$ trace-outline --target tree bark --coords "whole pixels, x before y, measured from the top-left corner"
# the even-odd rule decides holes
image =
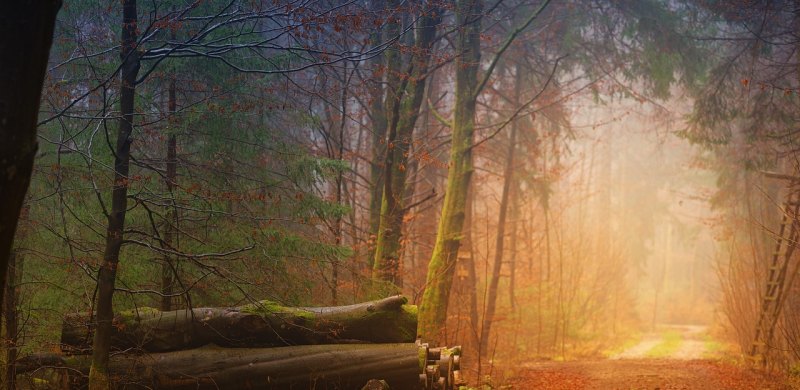
[[[410,66],[411,70],[406,81],[393,94],[392,111],[390,115],[384,179],[380,218],[373,268],[373,278],[390,282],[400,286],[401,235],[406,209],[404,199],[406,192],[406,181],[413,138],[413,132],[423,99],[430,57],[437,27],[441,20],[441,11],[436,8],[427,8],[418,20],[414,48]]]
[[[18,298],[17,291],[17,286],[22,264],[18,251],[12,251],[9,259],[6,286],[6,291],[3,297],[3,339],[5,354],[4,361],[5,361],[4,384],[6,390],[13,390],[16,388],[16,361],[18,352],[17,347],[18,320],[17,313]]]
[[[193,348],[212,343],[228,347],[254,347],[365,342],[381,343],[412,342],[416,339],[416,306],[407,305],[406,297],[395,296],[380,300],[345,306],[307,308],[301,307],[284,307],[268,301],[232,308],[197,308],[163,312],[153,308],[140,308],[136,310],[121,312],[114,316],[110,343],[111,347],[122,350],[131,348],[152,352],[172,351]],[[66,316],[62,328],[62,347],[66,350],[79,353],[88,349],[88,344],[92,331],[88,313]]]
[[[130,150],[134,115],[135,83],[139,68],[139,54],[136,47],[137,35],[137,13],[135,0],[123,0],[123,16],[121,52],[120,119],[115,152],[114,179],[112,194],[112,206],[109,214],[103,262],[98,272],[97,283],[97,311],[93,345],[93,354],[88,386],[92,390],[109,389],[111,384],[108,372],[109,353],[111,349],[113,312],[112,299],[115,287],[116,274],[120,251],[123,241],[123,234],[126,213]]]
[[[446,334],[445,322],[450,291],[463,229],[467,194],[473,170],[472,152],[478,80],[477,73],[480,62],[480,37],[483,8],[483,0],[457,0],[456,5],[456,13],[458,29],[456,62],[455,107],[449,166],[446,191],[435,244],[428,269],[426,287],[420,308],[418,334],[425,340],[433,345],[437,345],[443,342]]]
[[[55,20],[62,1],[56,0],[35,1],[5,1],[0,8],[0,137],[3,141],[0,145],[0,283],[5,283],[7,265],[20,212],[30,180],[37,147],[36,134],[41,92],[52,42]],[[0,303],[4,289],[0,285]]]
[[[191,350],[143,355],[115,355],[109,362],[109,372],[117,388],[194,389],[359,389],[371,379],[382,378],[394,389],[413,389],[418,382],[421,371],[420,347],[413,343],[399,344],[306,345],[276,348],[245,348],[229,349],[211,346]],[[32,356],[22,367],[33,369],[42,366],[62,366],[85,375],[89,362],[85,357],[41,357]],[[84,379],[80,375],[70,378],[70,388],[80,388]]]
[[[370,179],[372,187],[370,189],[369,220],[369,246],[367,262],[368,269],[372,271],[374,258],[375,244],[372,240],[376,239],[379,226],[381,205],[381,197],[383,189],[383,169],[382,165],[386,152],[386,135],[388,124],[385,102],[386,98],[386,89],[383,85],[383,75],[386,53],[374,56],[370,62],[372,68],[373,88],[371,88],[371,95],[370,114],[372,122],[372,157],[370,169]],[[379,28],[371,34],[371,45],[373,49],[380,47],[384,41],[384,30]],[[386,5],[384,0],[373,0],[371,4],[371,11],[379,15],[386,12]]]
[[[481,330],[481,350],[485,355],[488,351],[490,332],[493,321],[496,308],[499,283],[503,260],[505,236],[505,228],[509,203],[509,199],[512,195],[512,186],[514,182],[514,157],[516,145],[516,140],[518,128],[518,122],[515,118],[511,124],[508,146],[504,170],[503,183],[501,198],[495,247],[495,256],[489,283],[485,313]],[[521,66],[517,66],[514,94],[515,104],[519,104],[520,89],[523,81],[521,74]]]
[[[520,209],[519,211],[520,194],[518,192],[514,192],[511,201],[511,214],[513,217],[510,222],[511,226],[510,236],[510,244],[509,273],[509,303],[512,310],[516,308],[516,303],[515,292],[516,286],[517,252]]]
[[[164,227],[164,244],[169,249],[174,249],[176,239],[177,225],[177,208],[175,202],[174,191],[177,181],[177,143],[175,129],[170,129],[171,131],[168,137],[167,146],[166,171],[165,182],[169,198],[168,200],[169,204],[166,214],[166,219]],[[177,277],[177,271],[178,267],[175,258],[169,254],[165,254],[162,272],[162,293],[160,309],[163,311],[168,311],[172,310],[174,297],[172,296]],[[176,84],[176,78],[172,76],[169,83],[168,92],[168,110],[170,117],[169,123],[174,123],[177,109]]]

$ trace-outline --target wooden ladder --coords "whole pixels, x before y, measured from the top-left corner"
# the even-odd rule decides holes
[[[786,290],[786,278],[794,251],[797,245],[800,228],[798,221],[800,202],[796,186],[797,182],[793,180],[788,187],[789,193],[781,207],[782,215],[778,231],[775,237],[775,248],[769,265],[765,292],[761,300],[761,308],[755,330],[755,336],[749,352],[749,356],[755,364],[767,365],[767,355],[777,322],[780,316]]]

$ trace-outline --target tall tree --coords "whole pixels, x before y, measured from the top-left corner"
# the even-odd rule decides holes
[[[505,228],[506,227],[509,204],[516,201],[510,199],[517,196],[517,192],[513,188],[516,184],[514,171],[516,143],[518,128],[518,120],[513,118],[511,125],[503,175],[503,184],[498,216],[498,221],[495,244],[495,254],[488,290],[486,308],[481,329],[481,353],[488,352],[490,333],[496,309],[499,284],[504,256],[504,245],[506,237]],[[522,86],[525,82],[524,71],[521,65],[517,65],[515,73],[513,102],[518,106]],[[511,240],[516,239],[512,235]]]
[[[374,56],[370,62],[373,73],[371,79],[369,115],[371,119],[372,153],[370,164],[370,194],[368,235],[377,237],[380,220],[381,201],[383,190],[383,172],[382,163],[385,153],[387,122],[386,106],[385,102],[387,89],[383,82],[386,64],[385,58],[390,54],[386,51],[383,56],[379,55]],[[372,47],[377,48],[384,44],[384,36],[395,29],[388,29],[382,23],[370,36]],[[382,0],[372,0],[371,5],[371,12],[376,13],[385,12],[384,8],[386,2]],[[372,270],[375,250],[375,243],[371,241],[368,252],[367,266]],[[397,62],[390,65],[393,69],[397,66]],[[372,240],[372,236],[367,239]]]
[[[482,0],[458,0],[455,11],[458,29],[456,44],[457,57],[455,63],[456,74],[454,112],[452,124],[451,149],[445,197],[435,242],[428,268],[426,287],[420,307],[418,327],[418,336],[435,345],[444,341],[448,301],[461,239],[465,215],[466,201],[473,169],[472,153],[477,99],[489,80],[500,58],[519,34],[532,24],[533,22],[549,4],[549,0],[544,1],[530,17],[508,35],[494,56],[482,78],[478,79],[481,55],[480,49],[481,29],[484,10]]]
[[[120,71],[120,101],[119,105],[120,115],[115,150],[113,183],[111,208],[109,212],[105,247],[102,264],[99,269],[97,279],[97,303],[92,358],[89,376],[89,386],[91,390],[111,389],[112,384],[108,368],[111,345],[113,310],[113,297],[120,252],[123,242],[123,234],[127,209],[130,156],[134,118],[136,82],[140,66],[140,52],[137,46],[137,8],[136,0],[124,0],[122,4],[122,27],[120,53],[122,63]]]
[[[164,224],[164,245],[169,251],[173,250],[176,240],[178,225],[178,211],[175,199],[175,193],[177,182],[177,139],[175,127],[170,124],[167,145],[165,183],[168,194],[166,216]],[[162,267],[162,279],[161,283],[162,291],[160,310],[165,311],[172,310],[174,289],[178,276],[177,271],[179,267],[173,254],[165,251]],[[169,124],[176,123],[177,104],[176,77],[173,73],[170,78],[168,88],[168,114],[170,118]],[[171,38],[175,39],[174,31]]]
[[[401,236],[406,208],[405,202],[407,173],[412,152],[413,132],[423,99],[437,26],[441,20],[441,10],[429,1],[416,22],[416,33],[412,54],[404,80],[392,94],[392,98],[388,134],[380,218],[372,277],[398,284],[400,280]]]
[[[456,49],[459,54],[456,58],[455,65],[456,73],[454,119],[452,124],[451,149],[445,197],[437,232],[437,237],[428,268],[426,287],[419,310],[418,329],[417,336],[434,345],[438,345],[446,339],[444,333],[450,289],[452,282],[461,239],[470,180],[473,171],[472,160],[472,147],[475,122],[475,110],[478,91],[478,69],[480,65],[480,37],[483,13],[483,0],[457,0],[455,9],[458,31],[456,41]]]
[[[44,0],[40,1],[5,1],[0,8],[0,137],[3,141],[0,147],[0,283],[5,283],[7,265],[20,212],[30,180],[37,148],[37,123],[41,92],[47,66],[56,17],[61,5],[60,0]],[[4,289],[0,287],[0,303]]]

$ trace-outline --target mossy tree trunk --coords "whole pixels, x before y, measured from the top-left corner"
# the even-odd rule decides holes
[[[137,48],[137,15],[136,0],[125,0],[121,3],[123,8],[121,49],[120,114],[119,125],[115,150],[114,177],[111,209],[109,214],[103,262],[98,271],[96,312],[92,362],[89,377],[89,390],[103,390],[111,388],[112,384],[108,372],[109,355],[111,348],[113,311],[112,300],[115,287],[116,272],[123,239],[127,201],[130,149],[132,138],[134,111],[135,85],[140,63]]]
[[[400,286],[402,281],[400,273],[401,237],[403,222],[407,209],[404,200],[406,193],[406,181],[413,139],[413,132],[423,99],[429,64],[437,27],[441,20],[441,11],[435,7],[428,7],[417,21],[416,35],[408,72],[403,83],[398,87],[398,91],[392,94],[393,100],[391,106],[385,163],[385,169],[380,218],[373,269],[373,278],[390,282]]]
[[[132,349],[155,352],[189,349],[212,343],[222,346],[235,347],[260,347],[311,344],[323,344],[365,342],[381,343],[412,342],[416,339],[416,306],[407,305],[406,297],[396,296],[380,300],[345,306],[307,308],[282,306],[269,301],[264,301],[239,307],[225,308],[197,308],[163,312],[153,308],[145,308],[117,313],[114,317],[110,345],[116,349]],[[88,313],[66,316],[62,329],[62,348],[78,353],[87,350],[93,329]]]
[[[383,162],[386,152],[386,136],[388,124],[386,109],[386,88],[383,81],[386,72],[387,65],[396,70],[396,64],[390,64],[386,61],[390,48],[382,55],[376,55],[370,62],[373,71],[372,80],[370,114],[372,125],[372,157],[370,169],[370,177],[369,232],[369,241],[376,239],[379,225],[384,176]],[[370,35],[371,45],[374,50],[382,46],[386,38],[393,39],[389,34],[397,31],[384,28],[378,28]],[[379,15],[386,12],[386,0],[376,0],[371,2],[371,11]],[[373,241],[369,246],[367,261],[367,265],[370,271],[373,267],[375,245]]]
[[[457,54],[455,64],[456,73],[455,94],[456,92],[450,158],[445,196],[435,243],[428,269],[426,287],[420,308],[419,317],[418,336],[433,345],[440,345],[444,340],[445,324],[449,294],[462,235],[468,189],[473,171],[472,150],[478,82],[477,74],[480,63],[480,37],[483,8],[483,0],[457,0],[456,5],[456,13],[458,32],[456,43]]]
[[[492,59],[486,71],[479,81],[477,76],[480,65],[480,39],[483,11],[483,0],[457,0],[455,10],[457,23],[456,54],[455,66],[456,72],[454,114],[452,125],[451,150],[445,196],[435,244],[429,264],[426,282],[426,287],[420,307],[418,333],[421,338],[433,345],[441,344],[445,340],[447,307],[459,248],[463,235],[463,229],[468,192],[473,171],[472,151],[474,147],[473,138],[475,127],[475,109],[478,96],[487,83],[500,58],[513,42],[542,12],[549,4],[551,0],[545,0],[527,20],[509,34]]]

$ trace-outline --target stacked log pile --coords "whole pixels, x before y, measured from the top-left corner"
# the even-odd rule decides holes
[[[398,296],[381,300],[346,306],[319,308],[291,308],[264,301],[257,304],[231,308],[200,308],[163,312],[149,308],[120,313],[115,318],[114,347],[120,352],[111,357],[110,369],[119,388],[194,389],[360,389],[372,379],[380,379],[392,389],[450,390],[462,383],[459,369],[460,348],[434,348],[415,340],[416,322],[416,307],[407,304],[406,298]],[[17,371],[27,371],[45,365],[64,368],[63,372],[72,374],[61,382],[72,388],[83,387],[90,364],[89,350],[92,331],[88,314],[67,315],[62,328],[63,349],[68,355],[56,356],[31,356],[21,362]]]
[[[460,366],[461,347],[455,347],[449,348],[445,347],[431,348],[425,343],[417,343],[420,349],[420,356],[425,356],[425,364],[424,371],[419,374],[419,378],[418,387],[422,389],[459,389],[457,387],[465,384],[461,377]]]

